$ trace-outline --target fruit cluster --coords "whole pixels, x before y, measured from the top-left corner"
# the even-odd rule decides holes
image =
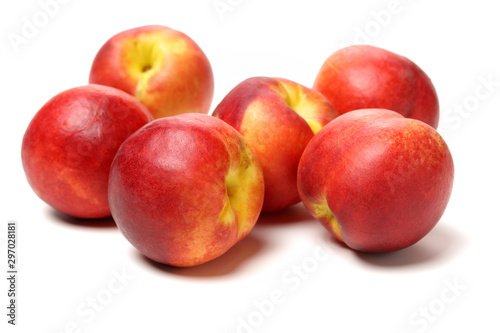
[[[348,47],[334,52],[321,67],[312,89],[283,78],[253,77],[242,82],[229,92],[209,116],[215,82],[210,64],[200,47],[185,34],[163,26],[147,26],[121,32],[107,41],[98,52],[92,64],[88,85],[67,90],[55,96],[38,111],[27,128],[22,145],[22,162],[28,182],[39,197],[59,212],[79,218],[103,218],[111,215],[122,233],[142,254],[160,263],[182,267],[198,265],[219,257],[251,231],[262,212],[278,211],[299,202],[337,238],[355,250],[370,252],[394,251],[410,246],[426,235],[441,218],[451,194],[454,172],[452,157],[446,144],[437,131],[439,108],[437,94],[428,76],[416,65],[406,58],[380,48],[362,45]]]

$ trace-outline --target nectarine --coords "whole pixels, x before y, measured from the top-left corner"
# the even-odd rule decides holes
[[[299,164],[298,177],[298,187],[301,199],[309,212],[340,240],[353,249],[366,252],[385,252],[398,250],[410,246],[426,235],[436,224],[442,216],[451,194],[454,175],[453,160],[445,141],[433,128],[421,121],[406,118],[393,111],[377,109],[363,109],[349,112],[338,117],[322,129],[311,141],[305,150]]]
[[[140,129],[122,144],[112,165],[109,184],[109,199],[112,215],[122,233],[144,256],[161,263],[176,266],[192,266],[204,263],[220,256],[249,233],[256,222],[261,211],[264,193],[264,181],[260,164],[240,134],[230,126],[219,119],[204,114],[185,114],[156,120]]]
[[[97,85],[88,85],[67,90],[57,95],[47,102],[36,114],[30,123],[25,133],[22,144],[22,161],[27,180],[37,195],[48,204],[62,213],[79,218],[100,218],[110,216],[110,212],[107,195],[108,191],[108,177],[111,164],[120,145],[128,136],[153,119],[146,107],[133,97],[115,88]]]

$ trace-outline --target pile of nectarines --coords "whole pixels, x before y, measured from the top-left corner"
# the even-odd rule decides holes
[[[147,26],[121,32],[107,41],[94,57],[88,85],[67,90],[50,99],[36,114],[27,128],[22,145],[22,161],[28,182],[39,197],[59,212],[79,218],[101,218],[111,215],[125,238],[144,255],[161,263],[177,266],[199,265],[222,255],[251,231],[262,212],[278,211],[299,202],[337,238],[353,249],[368,252],[394,251],[410,246],[425,236],[441,218],[451,194],[454,172],[452,157],[446,144],[436,130],[439,118],[438,98],[430,79],[419,67],[406,58],[379,48],[363,45],[347,47],[332,54],[321,67],[312,89],[283,78],[253,77],[242,82],[229,92],[209,116],[215,82],[210,64],[200,47],[185,34],[163,26]]]

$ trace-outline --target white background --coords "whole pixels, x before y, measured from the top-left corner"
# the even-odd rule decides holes
[[[262,332],[499,332],[499,277],[498,265],[500,224],[498,216],[499,196],[500,48],[498,11],[491,0],[462,1],[400,0],[396,12],[378,23],[375,15],[391,6],[392,0],[360,1],[309,1],[221,0],[233,9],[220,15],[213,6],[214,0],[192,1],[66,1],[26,43],[16,48],[9,42],[8,33],[21,35],[24,20],[32,21],[43,8],[36,0],[3,2],[0,14],[1,30],[1,193],[1,266],[6,275],[6,223],[17,220],[19,241],[18,326],[7,325],[7,280],[0,282],[0,331],[19,332]],[[158,265],[143,258],[121,235],[112,221],[77,221],[57,214],[35,195],[24,177],[20,156],[21,138],[31,118],[48,99],[65,89],[86,84],[93,57],[106,39],[123,30],[147,24],[163,24],[186,33],[200,45],[210,60],[215,74],[215,94],[212,109],[234,85],[246,78],[259,75],[285,77],[310,87],[325,58],[346,43],[361,42],[383,47],[412,59],[432,78],[441,102],[440,130],[453,153],[456,171],[454,189],[448,208],[435,229],[416,245],[396,253],[381,255],[360,254],[341,246],[299,205],[275,214],[262,217],[250,235],[221,258],[195,268],[181,269]],[[88,306],[93,297],[97,299],[99,312]],[[114,276],[122,274],[128,279],[121,283]],[[280,295],[277,304],[269,305],[275,295]],[[295,269],[306,265],[299,274]]]

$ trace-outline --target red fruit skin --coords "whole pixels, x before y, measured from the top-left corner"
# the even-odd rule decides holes
[[[299,194],[307,209],[330,231],[340,240],[353,249],[365,252],[388,252],[406,248],[424,237],[436,224],[442,216],[451,195],[454,173],[452,156],[442,137],[430,126],[420,121],[406,118],[393,111],[377,109],[366,109],[353,111],[340,116],[327,125],[311,140],[300,161],[298,175]],[[335,219],[340,229],[335,230]]]
[[[381,48],[367,45],[354,45],[339,50],[330,55],[320,69],[314,83],[313,88],[327,97],[341,114],[354,110],[368,108],[381,108],[395,111],[406,117],[420,120],[437,129],[439,121],[439,103],[436,91],[430,79],[417,65],[407,58]]]
[[[184,114],[153,121],[126,140],[119,150],[111,168],[109,184],[109,199],[112,215],[121,232],[134,247],[147,257],[160,263],[181,267],[195,266],[217,258],[249,233],[255,224],[261,211],[264,194],[264,181],[259,163],[248,147],[243,155],[244,140],[242,136],[230,126],[219,119],[204,114]],[[256,176],[243,190],[240,186],[243,182],[234,183],[234,193],[239,193],[240,204],[231,203],[237,218],[226,223],[219,219],[231,192],[226,181],[229,169],[239,167],[243,165],[242,174],[253,168]]]
[[[88,85],[67,90],[50,99],[35,115],[24,134],[21,151],[22,164],[28,181],[35,193],[44,201],[58,211],[77,218],[101,218],[111,216],[107,197],[109,169],[116,152],[123,141],[135,131],[153,119],[146,107],[133,97],[115,88],[96,85]]]
[[[253,77],[243,81],[229,92],[214,110],[213,116],[222,119],[241,133],[259,160],[264,173],[265,183],[265,196],[263,208],[263,212],[271,212],[283,209],[300,201],[297,189],[297,167],[303,151],[314,134],[307,121],[312,119],[320,128],[339,115],[337,111],[325,97],[313,90],[292,81],[281,78]],[[300,90],[297,106],[287,101],[288,97],[283,88],[284,85]],[[300,108],[309,110],[303,113]]]

